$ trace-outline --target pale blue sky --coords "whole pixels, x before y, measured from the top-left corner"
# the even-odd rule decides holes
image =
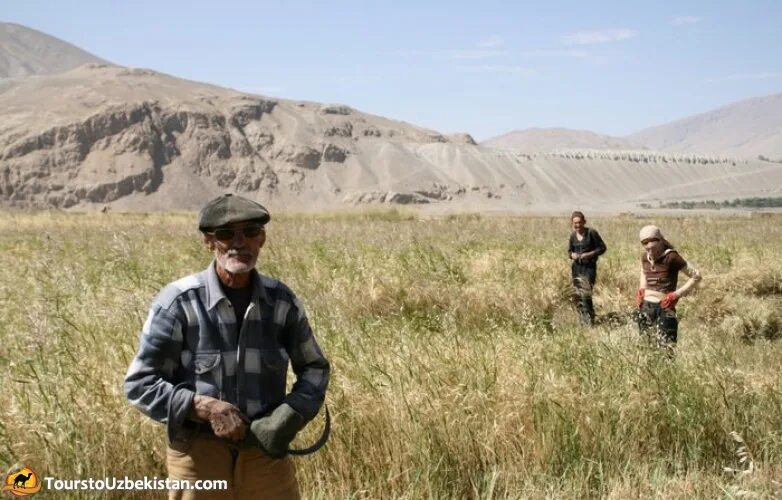
[[[544,1],[338,1],[138,1],[120,2],[92,1],[0,0],[0,21],[19,23],[55,36],[119,65],[149,68],[177,76],[276,97],[346,104],[358,109],[449,133],[467,131],[480,141],[518,128],[559,126],[623,135],[739,100],[782,92],[782,1]]]

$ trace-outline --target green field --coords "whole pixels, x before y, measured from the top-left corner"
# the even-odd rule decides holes
[[[457,216],[426,219],[398,211],[362,215],[280,216],[272,220],[258,269],[286,282],[303,300],[319,340],[334,368],[328,396],[334,427],[329,445],[316,455],[296,459],[304,498],[780,498],[782,492],[782,216],[589,219],[610,247],[599,266],[595,303],[600,322],[592,329],[581,328],[569,302],[568,218]],[[4,471],[28,464],[41,475],[65,479],[164,476],[164,429],[129,406],[120,389],[152,297],[167,282],[205,268],[211,257],[200,243],[193,214],[163,215],[4,213],[0,220],[0,388],[0,467]],[[680,340],[673,362],[639,339],[632,316],[639,269],[638,229],[649,222],[659,224],[667,238],[705,275],[700,290],[679,302]],[[297,443],[303,445],[317,437],[322,422],[317,418]],[[100,494],[81,492],[83,499]]]

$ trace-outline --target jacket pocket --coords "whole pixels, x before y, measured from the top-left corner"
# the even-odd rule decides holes
[[[203,351],[195,354],[193,360],[193,370],[195,377],[196,393],[222,399],[223,390],[221,365],[222,353],[219,351]]]
[[[218,351],[209,351],[205,352],[200,352],[195,354],[194,361],[194,372],[198,375],[202,375],[217,368],[220,364],[221,360],[221,353]]]

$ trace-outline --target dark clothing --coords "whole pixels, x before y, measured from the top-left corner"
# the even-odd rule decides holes
[[[237,331],[241,331],[244,316],[249,305],[252,300],[252,287],[248,286],[243,288],[231,288],[220,283],[220,286],[226,297],[230,302],[233,309],[236,320]]]
[[[646,335],[660,346],[670,346],[677,342],[678,328],[678,322],[675,310],[674,308],[663,309],[659,303],[644,301],[639,311],[638,324],[641,334]]]
[[[641,264],[646,280],[646,289],[653,290],[665,294],[675,291],[677,289],[678,277],[679,272],[687,267],[687,263],[674,249],[668,249],[663,255],[652,263],[647,258],[645,253],[641,257]]]
[[[585,235],[581,241],[578,241],[577,234],[574,230],[570,235],[568,251],[568,258],[574,252],[582,254],[588,252],[596,251],[596,255],[592,258],[579,261],[573,260],[573,266],[596,268],[598,257],[606,252],[607,248],[599,234],[596,230],[589,228],[585,228]]]
[[[592,292],[596,279],[597,266],[572,265],[573,300],[577,310],[578,310],[581,323],[585,325],[590,325],[594,322],[595,316],[593,301],[592,296]]]
[[[577,237],[577,233],[573,231],[569,239],[568,256],[575,252],[581,254],[588,252],[597,251],[593,258],[578,260],[571,260],[571,272],[574,291],[574,300],[579,311],[581,322],[585,324],[592,324],[595,316],[592,298],[592,291],[596,281],[597,267],[597,261],[599,256],[605,253],[607,247],[597,231],[590,228],[585,228],[585,233],[583,238],[580,242]]]
[[[591,289],[595,286],[597,270],[595,266],[590,266],[575,264],[571,266],[571,273],[574,286],[584,289]]]

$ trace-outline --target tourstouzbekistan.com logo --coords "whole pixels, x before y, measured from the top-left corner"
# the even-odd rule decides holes
[[[29,467],[26,466],[18,470],[7,475],[2,487],[2,491],[8,491],[15,496],[22,497],[32,495],[39,492],[42,487],[40,479],[36,473]]]
[[[1,485],[0,492],[7,492],[16,497],[25,497],[41,492],[44,482],[48,491],[95,490],[101,491],[110,490],[228,490],[228,480],[195,480],[149,477],[145,476],[141,479],[132,479],[126,476],[121,478],[113,477],[107,477],[103,479],[59,479],[47,476],[41,477],[30,466],[25,466],[6,475],[5,480]],[[4,494],[2,498],[7,498]]]

